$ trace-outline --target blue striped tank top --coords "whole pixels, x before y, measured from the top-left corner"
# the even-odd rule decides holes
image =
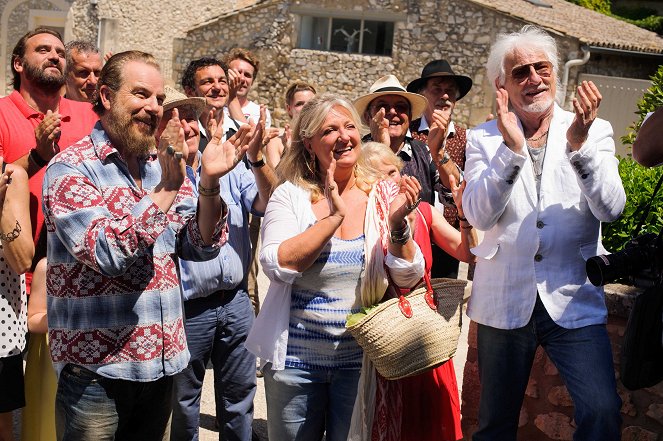
[[[350,369],[360,369],[362,362],[362,351],[354,339],[345,329],[346,315],[358,312],[361,306],[360,283],[364,265],[364,235],[355,239],[344,240],[333,237],[325,247],[316,261],[292,286],[292,295],[287,353],[285,363],[287,367],[315,370]]]

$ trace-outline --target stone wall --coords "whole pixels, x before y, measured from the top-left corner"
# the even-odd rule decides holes
[[[518,439],[524,441],[528,440],[547,441],[553,440],[568,441],[573,440],[573,402],[556,369],[543,350],[538,348],[520,416]],[[663,382],[654,387],[630,392],[617,380],[618,392],[623,401],[622,410],[622,441],[661,441],[663,432]],[[464,439],[469,441],[477,426],[480,383],[478,374],[476,342],[476,323],[472,322],[470,326],[468,355],[464,371],[462,393],[462,423]],[[615,364],[615,375],[619,379],[619,356],[629,311],[637,289],[620,285],[608,285],[606,289],[606,302],[608,306],[609,315],[607,328],[611,342]]]
[[[3,65],[3,69],[0,69],[0,73],[3,77],[5,87],[0,89],[0,96],[10,93],[14,89],[11,85],[13,76],[11,70],[11,54],[14,47],[18,41],[29,29],[29,18],[30,10],[55,11],[66,13],[69,5],[74,0],[63,0],[55,3],[47,0],[27,0],[18,2],[9,0],[0,0],[0,13],[2,20],[0,24],[0,39],[1,53],[4,55],[0,61]],[[60,8],[56,3],[61,4]]]
[[[484,67],[490,46],[498,33],[516,31],[526,23],[511,16],[505,15],[464,0],[370,0],[360,3],[347,0],[318,0],[306,2],[306,7],[329,11],[349,11],[366,12],[399,15],[405,19],[396,22],[392,57],[370,56],[297,49],[297,8],[301,7],[299,1],[267,1],[207,23],[189,31],[183,38],[176,40],[173,63],[173,77],[178,83],[183,69],[191,59],[206,55],[221,57],[232,47],[245,47],[255,51],[261,59],[262,66],[250,98],[269,105],[277,126],[286,121],[283,99],[284,90],[292,80],[301,79],[313,82],[321,90],[340,94],[350,98],[355,98],[368,90],[369,86],[381,75],[393,72],[404,84],[418,77],[423,66],[432,59],[447,58],[457,72],[474,78],[474,89],[456,106],[456,118],[462,125],[471,126],[481,123],[494,107],[493,86],[486,80]],[[652,72],[652,63],[619,55],[606,62],[607,55],[591,57],[589,64],[571,69],[568,98],[572,97],[578,73],[586,72],[642,78],[647,78]],[[559,45],[560,67],[569,59],[579,57],[580,43],[575,39],[553,34]]]
[[[250,0],[233,0],[217,2],[211,2],[203,0],[168,0],[154,1],[132,0],[99,0],[96,6],[90,4],[89,0],[76,0],[72,6],[72,17],[75,21],[72,31],[74,38],[87,38],[91,35],[97,36],[99,29],[99,20],[115,20],[115,34],[108,37],[113,41],[106,49],[117,53],[125,50],[134,49],[142,50],[153,54],[161,65],[164,76],[170,78],[172,74],[173,39],[184,35],[186,30],[205,21],[254,2]]]

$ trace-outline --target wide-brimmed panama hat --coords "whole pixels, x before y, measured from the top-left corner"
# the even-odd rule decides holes
[[[167,85],[164,87],[165,97],[163,104],[164,112],[172,109],[176,107],[180,107],[189,106],[193,108],[198,118],[204,110],[206,105],[206,100],[202,97],[188,97],[171,86]]]
[[[380,96],[387,95],[397,95],[402,96],[410,102],[411,108],[411,119],[416,119],[420,117],[427,106],[427,101],[425,97],[416,93],[409,92],[402,86],[397,78],[393,75],[388,75],[380,78],[369,88],[369,93],[358,98],[353,103],[357,111],[362,118],[370,102]]]
[[[427,80],[434,77],[446,77],[454,79],[458,85],[459,93],[458,100],[464,97],[471,89],[473,83],[470,77],[455,74],[447,60],[434,60],[425,65],[422,71],[421,77],[409,83],[407,87],[407,91],[417,93],[424,87]]]

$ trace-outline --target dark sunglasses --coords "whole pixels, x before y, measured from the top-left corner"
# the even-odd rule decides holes
[[[540,61],[538,62],[518,66],[512,69],[511,74],[512,78],[519,83],[529,78],[531,71],[531,67],[533,67],[539,77],[550,77],[552,73],[552,63],[548,61]]]

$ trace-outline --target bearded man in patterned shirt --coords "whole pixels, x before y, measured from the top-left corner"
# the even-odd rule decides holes
[[[201,159],[201,175],[196,199],[191,182],[186,177],[185,162],[188,152],[181,123],[176,111],[156,146],[155,133],[163,114],[164,86],[158,63],[151,55],[136,50],[112,56],[101,71],[97,101],[93,107],[101,119],[90,135],[56,156],[48,166],[44,180],[43,203],[48,235],[48,258],[47,281],[49,332],[52,359],[59,377],[56,401],[56,423],[59,440],[129,439],[142,440],[168,439],[172,400],[173,375],[186,368],[189,358],[183,324],[181,295],[177,270],[177,257],[205,261],[216,256],[225,240],[227,207],[220,195],[219,179],[237,165],[256,130],[246,125],[240,128],[235,136],[222,144],[219,138],[209,144]]]

